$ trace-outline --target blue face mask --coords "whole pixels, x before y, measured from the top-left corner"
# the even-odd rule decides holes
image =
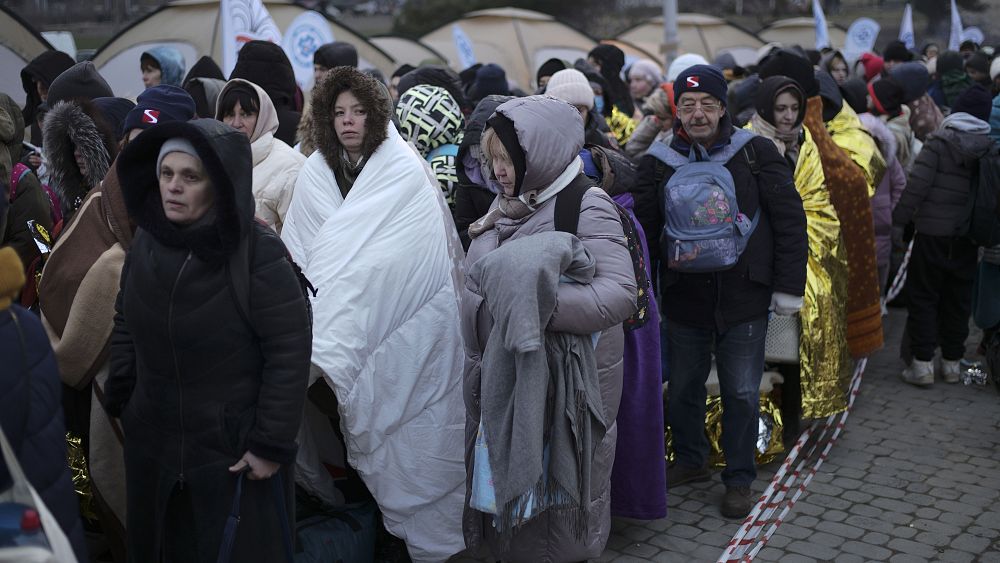
[[[604,100],[603,96],[595,96],[595,102],[594,111],[598,114],[603,115],[604,107]]]

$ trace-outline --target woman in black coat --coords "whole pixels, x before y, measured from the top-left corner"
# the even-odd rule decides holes
[[[292,466],[308,376],[311,347],[310,323],[304,297],[279,237],[253,219],[251,148],[245,135],[213,119],[164,123],[145,131],[129,144],[116,165],[130,216],[139,227],[123,268],[111,347],[111,372],[106,388],[106,408],[112,415],[120,416],[125,434],[128,551],[129,561],[216,561],[239,472],[247,471],[232,561],[283,561],[282,519],[291,519]],[[287,513],[279,514],[274,504],[271,479],[281,478]]]

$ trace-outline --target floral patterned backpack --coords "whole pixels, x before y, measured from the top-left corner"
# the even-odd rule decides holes
[[[756,212],[752,220],[739,211],[734,180],[725,164],[737,154],[744,153],[755,176],[758,168],[750,141],[755,135],[745,130],[735,130],[728,145],[710,156],[699,144],[693,145],[687,157],[662,143],[654,143],[647,152],[675,170],[663,189],[663,198],[665,225],[661,240],[668,267],[676,271],[694,273],[714,272],[729,269],[737,263],[759,221],[760,209]]]

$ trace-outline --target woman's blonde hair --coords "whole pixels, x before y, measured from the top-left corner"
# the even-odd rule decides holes
[[[511,157],[493,128],[487,128],[484,132],[481,138],[481,152],[484,156],[489,164],[495,159],[511,162]]]

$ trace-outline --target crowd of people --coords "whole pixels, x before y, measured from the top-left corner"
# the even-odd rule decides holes
[[[137,60],[145,90],[135,100],[118,97],[93,65],[50,50],[22,70],[25,106],[0,96],[0,348],[5,366],[0,382],[0,420],[31,480],[55,515],[80,561],[262,561],[284,561],[301,500],[333,512],[360,498],[378,503],[381,560],[397,545],[396,560],[443,561],[460,552],[512,561],[580,561],[602,555],[614,517],[664,519],[669,487],[713,478],[708,435],[721,434],[721,515],[743,519],[753,508],[765,371],[778,371],[785,445],[797,437],[800,422],[843,411],[854,362],[882,348],[887,289],[902,268],[908,317],[901,380],[919,386],[958,381],[971,317],[986,330],[982,347],[1000,350],[1000,248],[967,237],[969,206],[985,165],[1000,154],[1000,56],[968,41],[957,53],[929,45],[918,55],[896,41],[853,62],[837,51],[767,44],[747,68],[725,54],[711,63],[697,54],[680,55],[665,69],[652,60],[631,61],[614,45],[599,44],[583,60],[545,60],[528,90],[510,83],[498,64],[477,64],[457,73],[443,64],[403,65],[387,79],[375,69],[361,70],[354,46],[338,41],[315,51],[313,89],[304,94],[281,47],[260,40],[244,44],[229,79],[209,56],[191,65],[172,47],[152,47]],[[76,498],[65,453],[67,432],[83,445],[86,498]],[[346,480],[328,472],[323,441],[336,441],[345,454]],[[722,417],[706,424],[709,379],[718,380]],[[791,359],[770,357],[769,339],[797,341]],[[236,499],[236,530],[226,525]],[[10,481],[0,465],[0,489]]]

